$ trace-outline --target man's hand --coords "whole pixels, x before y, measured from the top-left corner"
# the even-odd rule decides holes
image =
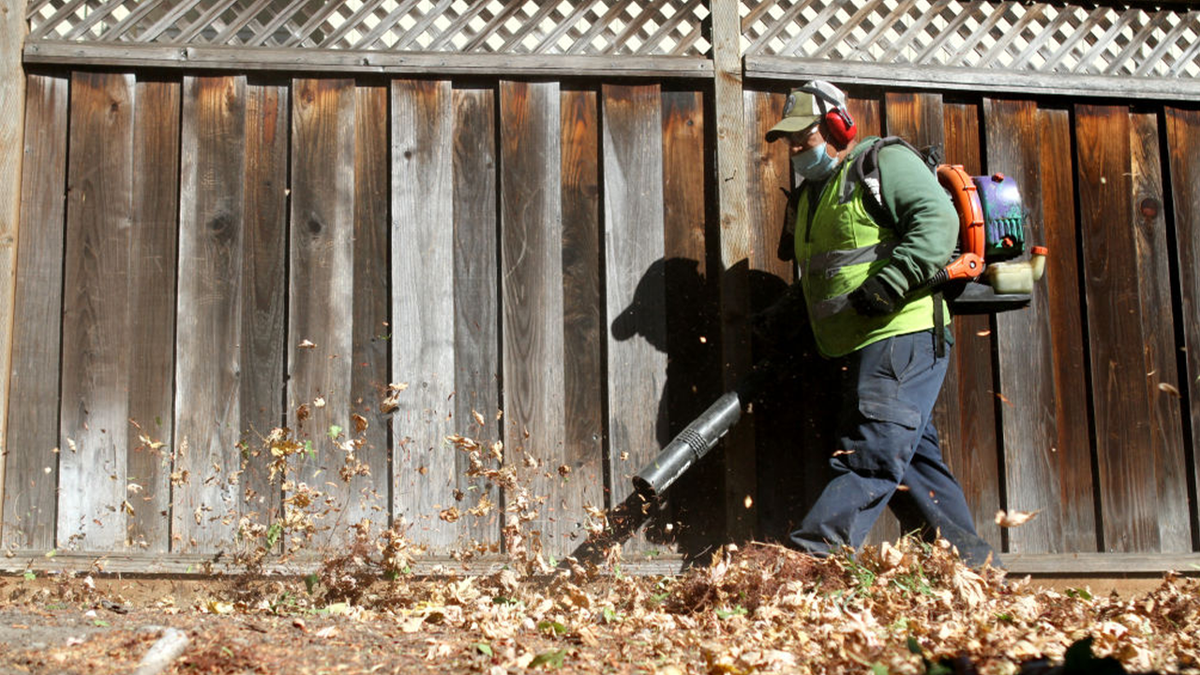
[[[876,276],[868,278],[856,289],[849,295],[849,300],[853,308],[861,315],[872,317],[887,315],[896,311],[900,297],[891,287]]]

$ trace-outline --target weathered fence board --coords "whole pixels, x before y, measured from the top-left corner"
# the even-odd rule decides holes
[[[351,427],[346,431],[354,444],[355,460],[363,464],[369,472],[351,479],[349,495],[352,508],[344,517],[351,523],[368,519],[373,525],[387,527],[391,514],[388,418],[379,410],[379,401],[388,384],[389,362],[388,342],[390,305],[389,232],[388,208],[390,193],[388,130],[388,89],[383,86],[360,86],[355,89],[355,116],[353,268],[351,388],[350,393]]]
[[[662,110],[658,85],[632,86],[604,85],[602,92],[602,154],[604,170],[604,214],[607,314],[610,319],[608,349],[608,417],[613,504],[620,503],[632,492],[631,476],[650,462],[660,449],[658,429],[668,426],[659,409],[667,382],[665,274],[661,264],[665,249],[663,202]],[[632,551],[645,544],[639,541],[631,544]]]
[[[746,205],[751,251],[745,268],[735,266],[732,275],[745,277],[749,313],[760,311],[778,298],[793,279],[792,264],[780,258],[780,245],[792,246],[791,238],[781,234],[787,203],[786,191],[792,188],[791,168],[785,142],[767,143],[764,135],[780,118],[785,97],[771,92],[746,92],[744,97],[747,151],[746,172]],[[747,495],[753,500],[756,529],[769,539],[783,539],[802,517],[797,492],[792,486],[804,481],[809,474],[806,462],[797,460],[808,447],[800,435],[808,416],[805,408],[796,404],[793,393],[800,376],[795,368],[786,372],[779,365],[780,381],[772,383],[769,390],[746,402],[753,414],[745,415],[745,422],[753,424],[754,490]],[[755,361],[765,357],[769,347],[752,338],[744,342],[745,357]],[[669,366],[682,371],[690,366],[673,355]],[[727,463],[744,462],[741,456],[720,457]],[[710,500],[720,498],[718,493],[705,496]],[[713,472],[720,471],[720,463],[714,462]],[[708,357],[719,363],[717,354]],[[695,414],[707,407],[701,404]]]
[[[1185,552],[1191,550],[1191,527],[1188,504],[1188,485],[1180,403],[1176,359],[1177,355],[1171,295],[1170,265],[1163,197],[1162,161],[1157,116],[1153,113],[1130,114],[1130,179],[1132,189],[1127,210],[1135,238],[1137,294],[1141,312],[1144,381],[1142,391],[1148,399],[1150,410],[1150,446],[1153,450],[1157,483],[1152,493],[1156,499],[1160,544],[1158,552]]]
[[[210,551],[220,549],[233,539],[235,517],[241,506],[240,486],[230,478],[240,467],[241,458],[237,446],[241,438],[243,343],[243,318],[244,314],[245,148],[246,85],[243,77],[185,77],[183,81],[178,283],[173,461],[172,551]]]
[[[62,383],[60,425],[63,447],[59,457],[58,544],[65,548],[117,549],[125,546],[126,454],[128,450],[131,320],[136,314],[129,305],[129,289],[133,176],[134,77],[115,73],[74,73],[72,83],[63,323]]]
[[[779,255],[787,191],[793,187],[785,143],[767,143],[765,135],[781,116],[785,96],[747,90],[743,95],[743,119],[746,127],[744,169],[746,229],[726,226],[712,233],[726,253],[720,276],[721,361],[725,366],[725,390],[733,388],[755,362],[772,355],[770,344],[754,335],[750,323],[754,315],[779,299],[794,278],[793,264]],[[802,458],[821,451],[802,436],[812,408],[797,402],[798,388],[811,372],[779,363],[775,369],[779,376],[763,391],[744,403],[747,411],[737,428],[745,427],[737,442],[726,442],[725,465],[745,474],[737,480],[727,480],[725,493],[727,530],[733,538],[745,538],[761,530],[771,540],[784,537],[802,516],[810,491],[794,489],[797,482],[819,488],[824,480],[813,481],[812,463]],[[742,255],[742,259],[730,258],[731,251]]]
[[[1161,182],[1153,176],[1144,176],[1145,163],[1134,163],[1133,146],[1147,142],[1147,134],[1123,106],[1075,106],[1081,219],[1089,334],[1103,339],[1092,339],[1092,376],[1104,551],[1171,551],[1190,544],[1189,527],[1185,507],[1159,499],[1179,492],[1172,482],[1183,483],[1185,474],[1181,453],[1177,456],[1170,441],[1180,430],[1161,427],[1163,410],[1156,411],[1157,398],[1167,394],[1157,387],[1162,347],[1153,333],[1161,330],[1173,341],[1168,290],[1163,289],[1152,265],[1167,253],[1152,251],[1157,242],[1136,222],[1144,217],[1139,201],[1156,198],[1144,191]]]
[[[1175,224],[1174,231],[1177,246],[1182,329],[1186,358],[1186,370],[1180,374],[1186,377],[1191,431],[1190,441],[1193,449],[1193,485],[1200,483],[1200,466],[1195,465],[1196,447],[1200,446],[1200,359],[1190,355],[1200,353],[1200,111],[1167,107],[1165,113],[1171,182],[1171,197]],[[1193,522],[1193,547],[1197,546],[1195,521],[1200,520],[1200,504],[1194,504],[1191,515]]]
[[[1000,468],[996,434],[995,377],[992,365],[993,342],[990,316],[984,315],[961,315],[953,318],[954,345],[951,351],[951,364],[943,390],[943,399],[935,413],[946,462],[963,487],[978,533],[998,551],[1002,549],[1002,536],[993,516],[1001,506]],[[945,162],[964,166],[969,175],[979,175],[982,170],[979,111],[977,106],[968,104],[944,104],[943,115],[945,126]]]
[[[663,446],[720,395],[717,274],[708,267],[710,187],[706,179],[704,100],[700,91],[662,91],[663,155],[664,289],[666,300],[666,395],[660,417],[665,416],[667,424],[658,428],[658,445]],[[671,507],[649,536],[657,543],[676,543],[683,555],[698,556],[710,545],[713,534],[723,532],[724,510],[721,506],[723,455],[718,449],[682,478],[669,496]]]
[[[356,521],[358,496],[338,473],[342,467],[354,467],[354,459],[345,444],[354,433],[350,416],[353,347],[355,131],[355,88],[352,79],[302,79],[293,81],[291,195],[288,308],[288,380],[287,415],[296,437],[310,443],[312,449],[296,476],[332,499],[331,512],[319,526],[349,525]]]
[[[0,176],[5,176],[0,185],[0,456],[7,456],[9,452],[6,442],[10,408],[16,314],[18,262],[23,184],[21,170],[23,156],[22,136],[26,127],[27,76],[20,54],[28,29],[25,0],[8,2],[0,19],[0,132]],[[4,467],[0,464],[0,506],[3,502],[5,481]]]
[[[505,499],[514,508],[536,511],[537,518],[532,521],[546,551],[556,555],[567,552],[572,544],[563,537],[572,529],[563,505],[569,483],[556,472],[564,457],[563,363],[565,359],[563,329],[561,141],[560,91],[557,83],[500,82],[500,116],[505,122],[500,131],[501,164],[501,274],[504,381],[504,418],[505,464],[516,468],[530,494],[506,494]],[[506,527],[519,513],[506,513]],[[515,549],[530,542],[508,541]]]
[[[1159,545],[1157,518],[1153,511],[1153,495],[1137,495],[1139,490],[1155,490],[1154,467],[1148,441],[1150,420],[1149,402],[1139,393],[1144,377],[1137,283],[1120,274],[1136,273],[1133,229],[1123,222],[1133,215],[1127,206],[1132,191],[1130,177],[1130,133],[1127,107],[1076,106],[1075,112],[1080,224],[1089,336],[1107,336],[1091,345],[1092,404],[1095,411],[1096,439],[1104,551],[1154,550]]]
[[[750,303],[750,271],[755,250],[754,238],[761,228],[749,220],[748,203],[750,193],[747,181],[749,163],[763,139],[750,137],[746,122],[747,92],[743,83],[738,8],[732,3],[715,3],[712,7],[712,63],[714,71],[712,102],[714,133],[719,141],[712,150],[715,154],[715,194],[719,235],[716,242],[721,267],[719,271],[721,373],[723,389],[732,389],[752,367],[751,332],[746,309]],[[756,500],[758,474],[754,416],[747,416],[722,439],[721,447],[724,451],[724,493],[720,501],[725,510],[724,524],[727,538],[742,541],[753,538],[758,519]]]
[[[282,493],[278,476],[272,481],[268,465],[272,458],[266,441],[273,429],[284,426],[284,375],[286,364],[287,249],[289,128],[292,124],[288,102],[289,86],[248,82],[246,89],[244,208],[239,294],[241,298],[239,378],[238,391],[238,430],[246,447],[243,459],[243,511],[262,524],[278,515]]]
[[[578,523],[584,506],[604,508],[604,388],[597,384],[604,381],[603,346],[606,334],[601,293],[601,232],[599,168],[600,154],[598,93],[594,90],[568,90],[560,92],[561,181],[564,367],[564,463],[570,470],[565,488],[582,492],[570,504],[574,521]]]
[[[170,81],[138,81],[135,92],[136,97],[133,160],[134,191],[132,209],[129,292],[131,332],[129,374],[129,420],[136,425],[127,446],[128,541],[135,547],[163,553],[169,549],[169,521],[164,515],[170,508],[170,460],[166,444],[172,439],[175,308],[175,282],[177,263],[178,176],[173,169],[179,164],[180,84]]]
[[[12,344],[13,349],[5,463],[3,543],[5,548],[48,549],[55,546],[59,432],[58,415],[62,305],[69,79],[30,74],[26,99],[22,201]]]
[[[454,408],[455,367],[454,336],[455,301],[453,248],[453,99],[449,81],[404,81],[392,82],[392,290],[392,378],[410,387],[399,395],[399,408],[393,416],[393,515],[411,524],[411,538],[436,550],[454,542],[454,531],[437,514],[454,505],[453,491],[457,484],[455,451],[446,444],[445,437],[455,431]]]
[[[500,426],[496,416],[501,407],[500,399],[499,308],[496,117],[496,96],[492,88],[454,90],[454,222],[455,316],[454,320],[456,367],[455,419],[457,431],[489,444],[500,438]],[[468,477],[469,455],[459,452],[455,470],[462,497],[457,506],[461,510],[501,504],[500,490],[488,479]],[[466,536],[485,545],[496,545],[500,539],[500,515],[494,507],[462,521]],[[474,418],[477,412],[484,422],[478,426]]]
[[[1079,244],[1076,223],[1069,115],[1067,111],[1039,109],[1036,115],[1040,132],[1042,200],[1045,243],[1049,251],[1044,279],[1035,291],[1047,293],[1052,336],[1057,435],[1053,460],[1059,484],[1059,499],[1062,506],[1060,551],[1096,551],[1096,505],[1092,479],[1093,469],[1087,399],[1078,393],[1088,390],[1080,303],[1078,258]]]
[[[1037,517],[1019,528],[1008,530],[1008,551],[1023,553],[1061,551],[1063,509],[1053,456],[1057,433],[1049,308],[1045,287],[1038,285],[1029,308],[1000,314],[994,320],[998,368],[998,405],[1003,445],[1007,508],[1023,511],[1041,510]],[[1041,212],[1041,188],[1039,174],[1037,107],[1033,102],[985,99],[983,107],[986,139],[987,172],[1001,172],[1016,178],[1027,214],[1031,242],[1044,241]],[[1083,471],[1087,467],[1074,467],[1070,470]]]

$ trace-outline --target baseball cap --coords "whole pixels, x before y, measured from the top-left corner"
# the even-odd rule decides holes
[[[765,137],[768,142],[772,142],[785,135],[802,131],[821,119],[824,114],[838,108],[844,108],[846,103],[845,93],[827,81],[814,80],[792,90],[785,103],[782,119],[766,133]]]

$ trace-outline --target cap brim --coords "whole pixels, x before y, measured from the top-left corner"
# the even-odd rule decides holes
[[[801,131],[808,128],[820,119],[820,115],[797,115],[784,118],[766,133],[765,137],[768,142],[773,142],[783,136]]]

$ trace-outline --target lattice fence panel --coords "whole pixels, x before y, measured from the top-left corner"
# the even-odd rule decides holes
[[[1051,73],[1164,77],[1192,77],[1200,73],[1200,12],[1135,6],[971,0],[868,0],[859,3],[842,0],[742,0],[743,51],[749,56],[781,56],[875,63],[896,63]]]
[[[35,0],[29,4],[30,39],[221,46],[321,48],[325,49],[540,54],[697,56],[708,53],[710,45],[703,26],[708,15],[707,2],[698,0],[347,0],[340,2],[311,0]]]

